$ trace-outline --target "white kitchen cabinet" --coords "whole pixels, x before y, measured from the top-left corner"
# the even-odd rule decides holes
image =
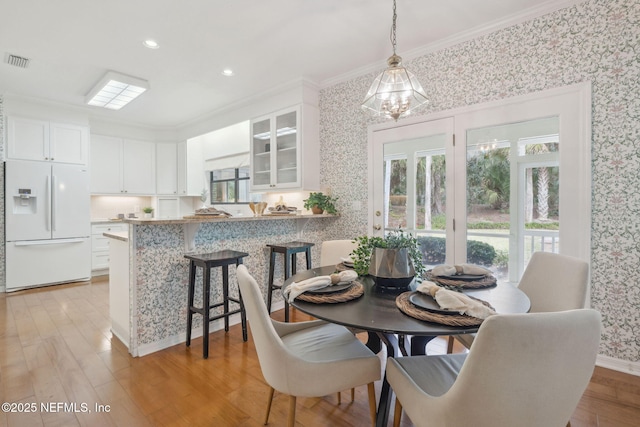
[[[9,116],[8,121],[8,131],[7,158],[14,159],[30,160],[87,165],[89,145],[89,128],[84,126]]]
[[[100,223],[96,224],[92,224],[91,247],[92,255],[92,276],[108,274],[109,262],[109,249],[111,240],[102,234],[106,232],[121,232],[128,231],[128,225],[123,223]]]
[[[318,113],[316,108],[309,106],[298,106],[255,119],[251,121],[251,191],[265,191],[283,189],[319,190],[319,170]]]
[[[112,194],[151,195],[155,194],[156,188],[155,164],[156,152],[154,143],[145,141],[127,140],[116,137],[97,135],[91,135],[91,193],[96,194]]]
[[[188,153],[187,142],[181,142],[176,145],[177,169],[176,179],[177,177],[177,193],[180,195],[190,195],[188,185]]]
[[[160,143],[156,145],[156,190],[158,195],[178,195],[178,167],[179,163],[178,154],[178,145],[174,143]]]
[[[91,193],[106,194],[122,194],[122,139],[114,137],[98,135],[91,135],[90,185]]]
[[[202,179],[203,169],[201,152],[192,144],[188,145],[187,141],[178,143],[158,143],[156,149],[156,194],[161,195],[194,196],[200,196],[202,189]]]
[[[131,194],[155,194],[156,190],[155,171],[156,166],[155,155],[155,144],[147,141],[124,140],[123,145],[123,187],[124,193]]]

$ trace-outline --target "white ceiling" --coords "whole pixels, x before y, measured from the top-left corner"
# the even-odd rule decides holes
[[[392,0],[108,0],[0,0],[0,93],[39,98],[76,106],[85,106],[84,97],[108,69],[148,80],[151,89],[118,112],[90,107],[91,115],[143,126],[174,128],[272,89],[302,78],[323,86],[384,68],[386,59],[392,53],[389,38],[392,14]],[[398,53],[406,59],[449,44],[578,2],[574,0],[398,0],[397,39]],[[32,59],[27,70],[11,66],[4,60],[8,53]],[[150,37],[161,45],[156,51],[143,47],[142,42]],[[220,74],[225,67],[233,68],[236,76],[229,78]]]

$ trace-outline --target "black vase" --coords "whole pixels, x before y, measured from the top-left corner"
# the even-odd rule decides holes
[[[407,289],[415,276],[415,271],[407,248],[394,249],[374,248],[370,260],[369,273],[373,278],[376,285],[380,287],[401,290]]]

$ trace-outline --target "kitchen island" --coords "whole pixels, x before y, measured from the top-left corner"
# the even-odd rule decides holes
[[[128,252],[110,255],[110,288],[116,296],[123,289],[128,289],[128,299],[124,296],[109,302],[114,305],[111,312],[124,313],[129,320],[123,324],[121,316],[112,323],[114,335],[123,341],[133,356],[142,356],[184,342],[186,338],[187,294],[189,262],[183,256],[188,253],[204,253],[227,249],[250,253],[243,261],[262,288],[265,296],[269,265],[267,244],[299,240],[315,243],[312,253],[314,265],[319,265],[319,250],[323,232],[329,221],[335,221],[336,215],[266,215],[255,217],[231,217],[225,218],[205,216],[189,217],[177,219],[124,219],[123,223],[130,224],[128,236],[114,233],[105,233],[106,237],[118,240],[118,250]],[[221,300],[221,272],[217,269],[212,269],[212,301]],[[230,268],[230,295],[237,297],[238,293],[234,268]],[[202,324],[199,316],[194,316],[193,338],[202,335]],[[282,263],[278,262],[275,271],[276,281],[283,281]],[[274,292],[274,309],[281,307],[283,303],[280,295]],[[196,306],[202,302],[201,287],[196,285]],[[223,328],[222,320],[211,322],[211,331]],[[231,318],[231,323],[239,323],[238,315]],[[197,283],[201,283],[202,273],[198,270]],[[305,269],[300,259],[299,270]]]

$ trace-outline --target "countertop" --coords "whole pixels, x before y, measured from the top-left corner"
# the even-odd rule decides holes
[[[100,218],[92,218],[90,222],[92,223],[90,224],[95,224],[114,223],[121,223],[122,221],[122,219],[118,219]]]
[[[214,222],[234,222],[257,221],[290,220],[302,220],[328,218],[335,218],[339,215],[325,214],[299,215],[290,214],[290,215],[265,215],[259,216],[253,216],[221,217],[206,215],[201,215],[197,216],[193,215],[180,218],[168,219],[142,218],[132,219],[126,218],[120,221],[128,224],[137,225],[156,225],[179,224],[192,224]]]

